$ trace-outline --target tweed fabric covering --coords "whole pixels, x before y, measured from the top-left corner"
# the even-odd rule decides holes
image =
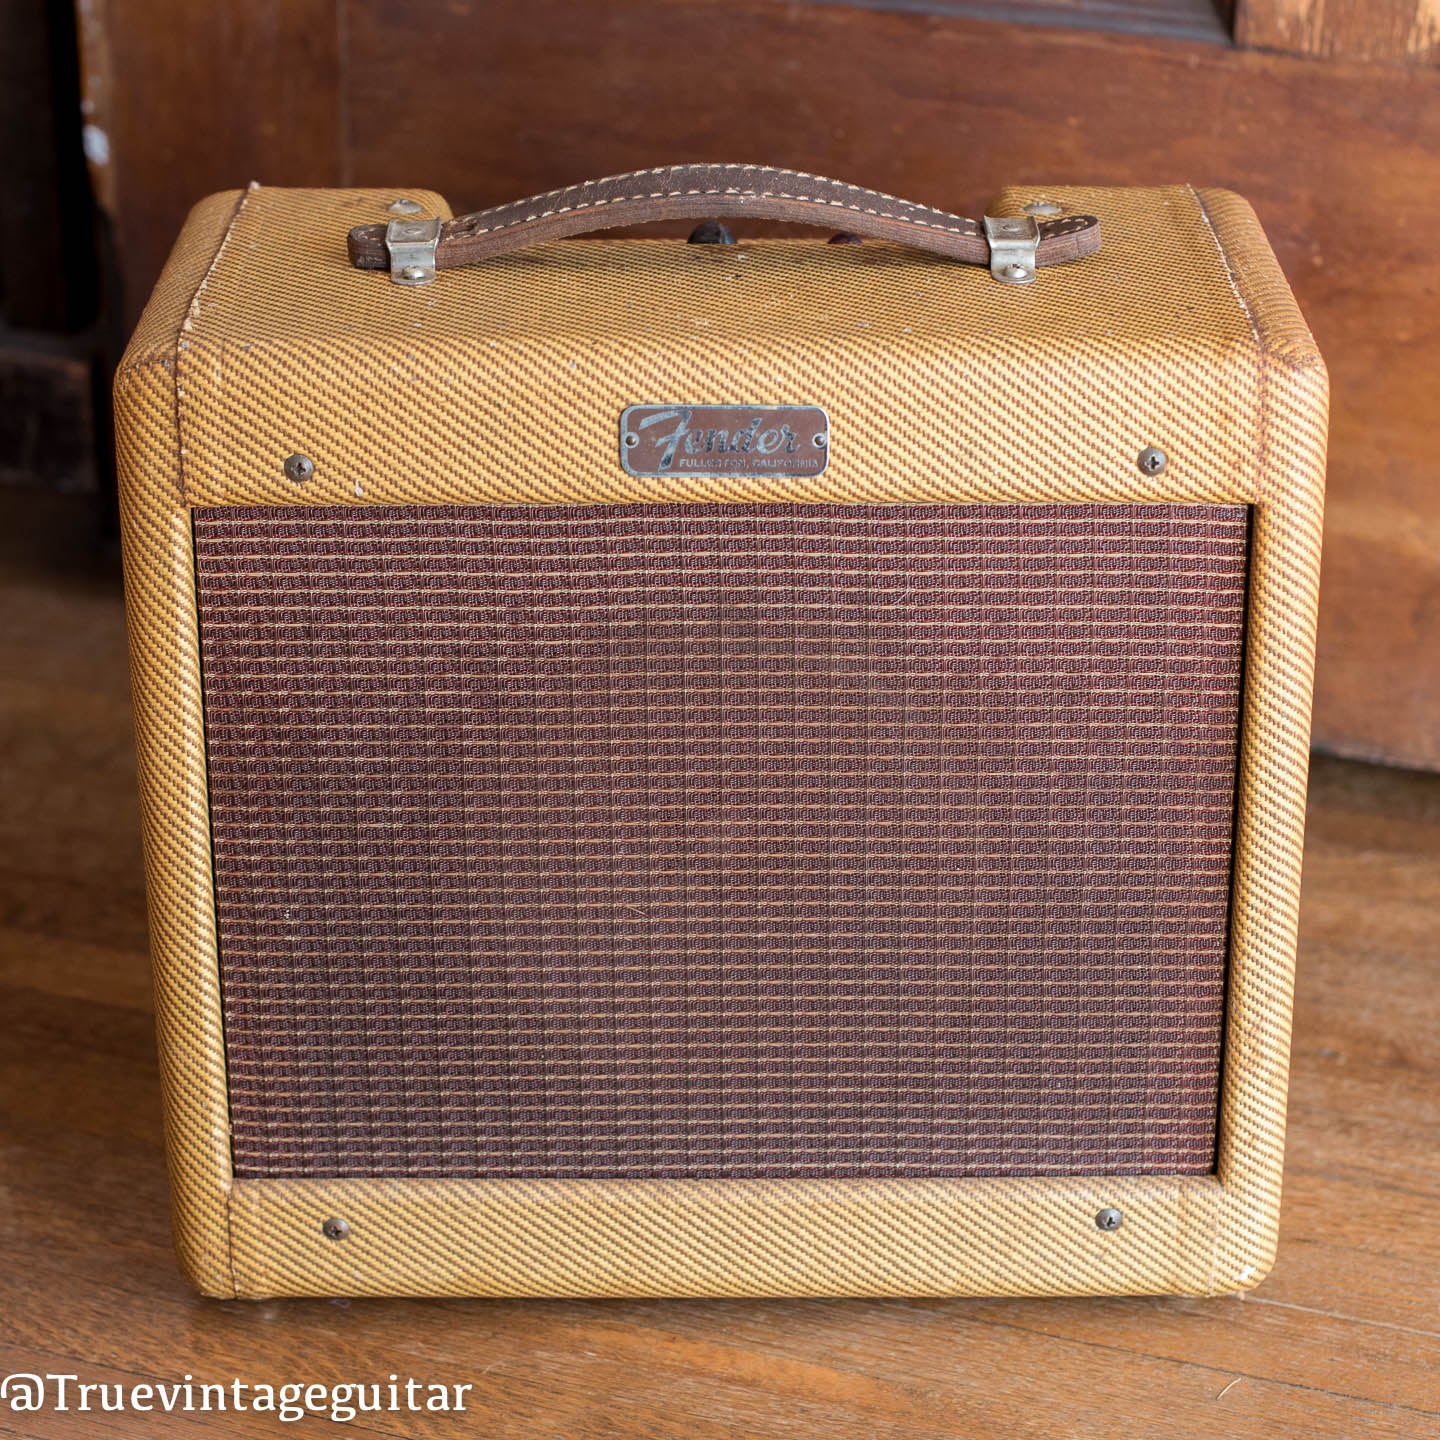
[[[198,510],[196,550],[234,1152],[237,1176],[835,1177],[1209,1173],[1214,1161],[1248,520],[1244,507],[632,507],[493,510],[458,507]]]
[[[1250,429],[1259,404],[1253,363],[1238,363],[1254,340],[1194,191],[1178,188],[1106,192],[1105,242],[1097,257],[1047,269],[1031,287],[999,286],[982,270],[879,241],[845,247],[775,238],[734,247],[602,239],[556,243],[439,276],[434,285],[410,292],[375,272],[356,272],[345,257],[346,225],[367,215],[364,193],[255,189],[243,196],[218,263],[197,297],[180,364],[186,383],[180,484],[190,504],[629,503],[634,483],[614,462],[616,417],[630,403],[824,403],[833,439],[826,473],[806,484],[807,502],[1047,501],[1061,472],[1085,477],[1090,499],[1233,501],[1238,475],[1254,474]],[[773,500],[771,481],[688,474],[650,482],[646,500]],[[1171,460],[1163,477],[1143,476],[1134,457],[1161,436]],[[278,462],[294,450],[312,457],[317,473],[302,487],[287,481]],[[1184,370],[1207,383],[1174,384]]]
[[[1146,191],[1014,189],[990,208],[1007,214],[1040,197],[1102,217],[1106,250],[1001,309],[962,277],[940,292],[917,270],[902,318],[869,349],[861,326],[816,367],[793,339],[727,340],[715,369],[682,327],[720,314],[673,309],[676,343],[661,354],[653,336],[617,340],[607,354],[669,399],[702,370],[758,400],[789,393],[799,374],[872,462],[832,466],[824,499],[842,503],[1003,501],[1251,504],[1252,536],[1218,1151],[1215,1175],[886,1181],[235,1180],[230,1152],[191,546],[190,504],[630,503],[637,499],[590,459],[590,442],[607,429],[582,404],[632,390],[614,377],[576,382],[584,347],[553,358],[518,327],[486,335],[497,299],[481,272],[453,272],[403,311],[398,290],[372,274],[368,294],[336,290],[344,249],[330,234],[383,215],[395,192],[253,192],[216,197],[196,209],[116,377],[117,439],[154,964],[177,1248],[185,1271],[206,1294],[686,1295],[1219,1293],[1256,1284],[1273,1259],[1278,1216],[1323,489],[1327,381],[1323,365],[1253,214],[1237,196],[1180,188]],[[936,297],[987,316],[954,336],[948,369],[924,368],[904,393],[920,402],[897,428],[891,405],[906,325],[942,358],[946,339],[909,296]],[[521,414],[576,419],[550,453],[586,459],[564,482],[479,433]],[[677,263],[665,246],[612,244],[617,271],[662,282]],[[568,247],[553,247],[508,269],[509,293],[523,299]],[[303,438],[319,469],[310,487],[287,485],[277,465]],[[690,498],[739,502],[795,498],[727,482]],[[446,310],[444,356],[401,337]],[[745,246],[750,259],[802,269],[802,246]],[[1171,463],[1157,478],[1133,468],[1137,449],[1162,443]],[[963,461],[941,476],[924,470],[939,432]],[[319,336],[308,328],[321,292],[347,312]],[[334,1214],[352,1222],[345,1245],[319,1242],[318,1220]],[[592,292],[609,282],[592,242],[577,242]],[[1122,1230],[1104,1235],[1093,1223],[1101,1204],[1124,1210]],[[734,282],[717,265],[714,305],[733,304]],[[856,300],[823,285],[827,315]],[[378,349],[345,347],[356,325]],[[411,191],[431,213],[448,214],[439,198]],[[250,304],[232,283],[234,266],[245,270]],[[281,267],[254,258],[265,249],[287,256]],[[503,342],[510,370],[490,365]]]

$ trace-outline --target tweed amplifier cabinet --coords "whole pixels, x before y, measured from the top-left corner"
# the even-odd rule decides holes
[[[1328,397],[1323,365],[1251,210],[1230,193],[1187,189],[1006,191],[981,223],[795,172],[703,165],[621,176],[458,219],[429,192],[250,190],[209,198],[192,213],[117,378],[118,442],[151,923],[177,1242],[184,1269],[206,1294],[694,1295],[1211,1294],[1255,1284],[1276,1248]],[[727,219],[740,242],[566,237],[655,218]],[[843,236],[746,237],[750,215],[843,228]]]

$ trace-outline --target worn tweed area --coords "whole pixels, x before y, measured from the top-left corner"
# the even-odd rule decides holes
[[[238,1177],[750,1178],[1208,1173],[1214,1161],[1248,520],[1244,506],[667,506],[198,511],[195,532],[235,1164]]]

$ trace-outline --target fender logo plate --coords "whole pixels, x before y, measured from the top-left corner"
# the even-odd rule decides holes
[[[627,474],[645,479],[679,475],[812,477],[825,471],[829,450],[829,429],[827,413],[818,406],[676,405],[633,405],[622,411],[620,427],[620,461]]]

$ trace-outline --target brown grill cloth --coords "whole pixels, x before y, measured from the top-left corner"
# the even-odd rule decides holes
[[[239,1176],[855,1177],[1207,1172],[1213,1165],[1247,546],[1244,506],[1036,506],[642,505],[584,508],[199,509],[195,532],[235,1167]]]

